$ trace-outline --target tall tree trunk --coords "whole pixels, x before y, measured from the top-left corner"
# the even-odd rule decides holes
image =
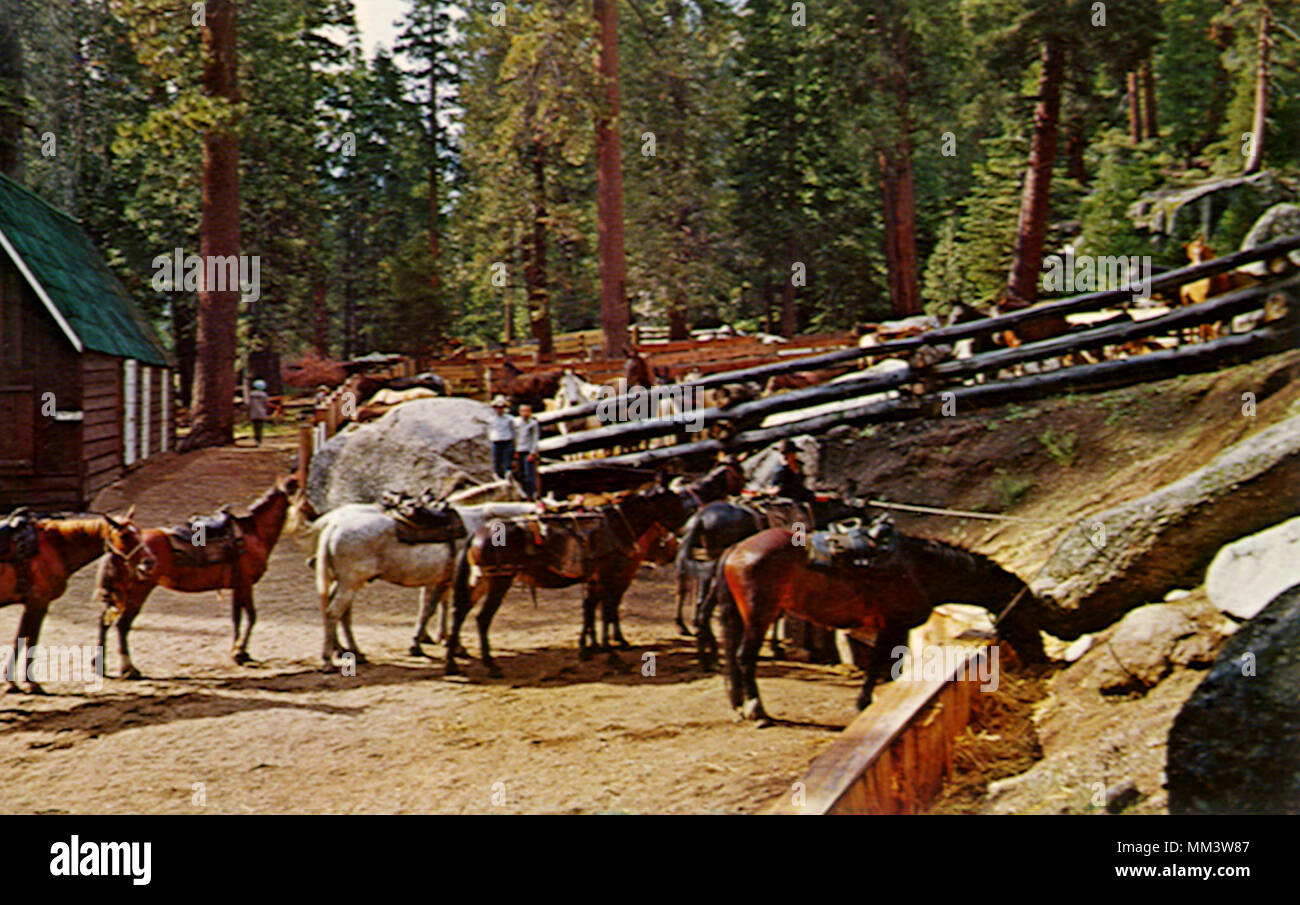
[[[1040,49],[1041,70],[1034,114],[1034,126],[1012,265],[1010,272],[1007,293],[1011,302],[1032,303],[1037,297],[1037,290],[1049,217],[1052,173],[1056,155],[1060,108],[1060,91],[1064,68],[1063,49],[1056,38],[1050,37],[1042,41]]]
[[[1269,87],[1271,32],[1271,7],[1267,1],[1260,3],[1257,43],[1257,59],[1251,150],[1243,172],[1247,174],[1255,173],[1261,168],[1263,159],[1269,101]]]
[[[23,54],[16,18],[4,14],[0,19],[0,171],[18,183],[23,183],[23,157],[22,153],[23,113],[25,91]]]
[[[172,330],[178,367],[179,391],[177,403],[188,409],[192,404],[197,351],[194,307],[187,296],[173,296],[171,312]]]
[[[1065,126],[1064,149],[1066,160],[1066,176],[1082,185],[1087,185],[1088,179],[1085,158],[1085,153],[1087,144],[1085,131],[1083,122],[1080,116],[1076,115],[1068,119]]]
[[[1143,137],[1142,130],[1142,122],[1138,74],[1136,70],[1128,72],[1126,80],[1127,88],[1127,100],[1130,140],[1135,145],[1141,142]]]
[[[684,294],[675,294],[669,305],[668,315],[669,329],[668,340],[673,341],[685,340],[690,338],[690,331],[687,310],[687,303]]]
[[[186,441],[185,449],[232,443],[233,439],[237,305],[239,297],[238,285],[221,291],[201,284],[197,328],[197,355],[191,432]],[[240,249],[238,139],[232,124],[226,123],[205,133],[203,140],[203,189],[200,252],[205,262],[215,256],[238,256]],[[210,0],[202,39],[204,51],[203,94],[233,104],[238,102],[236,42],[237,0]]]
[[[1156,140],[1159,136],[1153,68],[1149,57],[1141,62],[1138,73],[1141,96],[1143,119],[1143,132],[1146,139]]]
[[[534,212],[531,238],[528,244],[524,275],[527,289],[529,314],[532,333],[538,344],[537,361],[550,361],[553,357],[553,338],[549,307],[549,293],[547,273],[545,170],[544,152],[540,146],[535,146],[533,155],[534,197]]]
[[[596,126],[597,167],[598,250],[601,291],[601,321],[605,357],[620,356],[628,340],[629,310],[626,295],[626,262],[625,258],[621,145],[619,130],[620,104],[617,10],[616,0],[594,0],[594,15],[600,26],[601,39],[598,69],[605,85],[605,109]]]

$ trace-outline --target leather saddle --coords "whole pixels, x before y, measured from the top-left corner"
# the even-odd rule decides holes
[[[589,562],[612,549],[604,517],[597,512],[581,511],[551,514],[529,518],[524,522],[530,536],[527,555],[532,559],[540,559],[542,565],[560,577],[577,579],[587,575]]]
[[[173,556],[180,565],[197,567],[227,564],[235,561],[244,550],[244,538],[235,516],[225,508],[210,515],[191,517],[188,522],[168,529],[166,535]]]
[[[809,564],[815,568],[825,569],[869,567],[893,551],[897,543],[897,539],[892,522],[886,515],[882,515],[865,524],[857,518],[834,523],[825,530],[812,533],[807,547]]]
[[[25,563],[36,557],[38,550],[36,517],[27,508],[18,508],[0,520],[0,562],[11,563]]]
[[[769,528],[793,529],[796,524],[802,524],[806,530],[814,525],[811,510],[802,503],[783,497],[771,497],[764,501],[759,508],[767,522]]]
[[[458,513],[447,503],[435,497],[429,489],[418,497],[404,492],[390,490],[383,493],[380,500],[381,508],[395,523],[397,540],[409,544],[434,543],[450,543],[465,537],[468,531]]]

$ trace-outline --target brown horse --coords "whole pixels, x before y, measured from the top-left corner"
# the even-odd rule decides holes
[[[768,529],[736,544],[722,555],[709,598],[709,607],[720,601],[727,663],[727,683],[730,700],[744,718],[768,723],[754,678],[759,650],[767,629],[783,611],[826,627],[875,633],[868,673],[856,704],[863,710],[870,704],[875,683],[888,677],[895,647],[907,644],[909,630],[926,622],[936,604],[967,603],[985,607],[996,615],[1026,587],[1022,581],[984,556],[933,540],[896,534],[894,543],[867,567],[811,568],[805,547],[795,543],[796,534],[786,529]],[[1020,657],[1026,662],[1043,660],[1042,642],[1032,615],[1036,601],[1023,598],[1001,627]],[[706,613],[700,623],[699,654],[708,669],[717,665]]]
[[[601,647],[615,662],[617,658],[609,644],[611,637],[625,649],[629,646],[619,627],[618,608],[643,559],[660,549],[665,534],[673,532],[703,503],[740,491],[744,480],[734,460],[728,458],[695,484],[677,493],[658,486],[584,513],[556,514],[546,517],[548,532],[544,540],[529,519],[491,522],[474,532],[457,562],[453,596],[453,622],[446,649],[446,675],[460,674],[454,658],[459,649],[459,634],[466,616],[480,599],[485,600],[477,618],[482,661],[493,678],[502,675],[491,656],[488,633],[493,616],[519,573],[534,587],[560,588],[584,583],[583,624],[579,645],[579,659],[589,658],[589,648],[597,647],[595,612],[599,604],[603,626]]]
[[[16,649],[35,647],[48,606],[66,591],[68,580],[71,575],[106,552],[117,556],[128,570],[146,578],[155,567],[155,560],[143,542],[142,533],[132,522],[133,506],[120,521],[106,515],[78,515],[66,517],[37,518],[35,522],[36,554],[23,562],[0,562],[0,607],[21,602],[23,609],[15,644]],[[6,692],[44,693],[42,689],[26,675],[8,679]]]
[[[109,625],[116,623],[123,678],[140,678],[141,674],[131,661],[127,638],[131,626],[149,594],[158,585],[177,591],[190,592],[230,589],[233,629],[232,656],[237,664],[252,661],[246,649],[256,617],[252,588],[266,571],[269,558],[281,534],[298,482],[293,474],[282,477],[251,507],[249,515],[233,517],[242,538],[242,550],[230,561],[200,566],[179,563],[172,546],[173,529],[152,528],[142,532],[143,542],[156,562],[156,567],[146,579],[123,569],[120,557],[113,555],[106,558],[99,571],[97,595],[102,607],[98,639],[102,650]]]
[[[1236,289],[1256,284],[1258,280],[1249,273],[1232,271],[1184,284],[1179,289],[1180,303],[1185,306],[1197,304]],[[1212,260],[1217,256],[1200,235],[1192,241],[1183,245],[1189,261],[1192,265]],[[1194,335],[1204,342],[1217,338],[1222,330],[1221,322],[1211,322],[1194,329]]]

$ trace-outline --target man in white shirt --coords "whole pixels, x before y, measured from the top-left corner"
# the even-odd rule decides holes
[[[498,394],[491,402],[495,414],[490,418],[488,426],[488,438],[492,447],[492,465],[494,474],[499,478],[506,478],[511,471],[515,442],[514,418],[508,414],[508,402],[504,396]]]
[[[538,445],[540,438],[540,424],[533,417],[532,405],[522,404],[519,409],[519,416],[515,423],[515,455],[520,458],[523,488],[529,499],[535,498],[537,490],[537,477]]]

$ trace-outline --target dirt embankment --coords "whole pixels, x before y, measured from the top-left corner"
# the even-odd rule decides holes
[[[322,633],[304,537],[284,537],[256,594],[258,620],[250,648],[257,664],[242,668],[229,661],[229,604],[213,595],[154,591],[132,633],[132,657],[149,679],[133,682],[109,678],[100,692],[52,684],[53,696],[0,698],[0,808],[10,812],[750,812],[783,794],[850,719],[859,680],[841,668],[763,660],[759,670],[766,705],[784,721],[762,732],[732,720],[720,676],[697,669],[691,643],[675,634],[672,583],[666,572],[648,572],[632,587],[623,608],[625,630],[635,647],[618,666],[575,658],[581,598],[577,590],[540,591],[535,610],[525,589],[514,588],[493,624],[493,645],[506,678],[491,681],[473,661],[463,679],[444,679],[440,662],[406,655],[418,592],[377,583],[365,587],[356,604],[357,639],[372,661],[353,678],[316,672]],[[1288,379],[1300,353],[1221,372],[1137,388],[839,436],[822,456],[838,485],[853,477],[862,492],[915,503],[991,510],[1042,521],[992,524],[900,515],[901,528],[966,543],[1027,576],[1037,568],[1063,526],[1101,507],[1134,497],[1189,472],[1241,437],[1297,410],[1300,385]],[[1118,720],[1124,699],[1068,689],[1069,672],[1017,686],[1017,697],[971,730],[960,793],[949,800],[948,810],[978,809],[988,780],[1020,772],[1042,752],[1090,758],[1095,772],[1158,775],[1167,723],[1192,680],[1173,673],[1143,699],[1156,714],[1134,713],[1138,727],[1103,751],[1088,736],[1101,719]],[[193,513],[251,502],[294,457],[287,446],[277,449],[227,448],[165,458],[142,467],[96,502],[103,509],[135,502],[143,525],[171,524]],[[47,644],[91,643],[96,629],[90,601],[94,569],[87,568],[53,607],[41,637]],[[1084,709],[1076,730],[1043,731],[1025,743],[1032,712],[1064,701]],[[0,610],[0,638],[13,638],[20,612]],[[1256,418],[1241,416],[1243,391],[1257,394]],[[115,642],[110,636],[109,675],[118,669]],[[1016,745],[998,747],[1002,732],[1016,736]],[[465,644],[477,650],[472,627]]]

